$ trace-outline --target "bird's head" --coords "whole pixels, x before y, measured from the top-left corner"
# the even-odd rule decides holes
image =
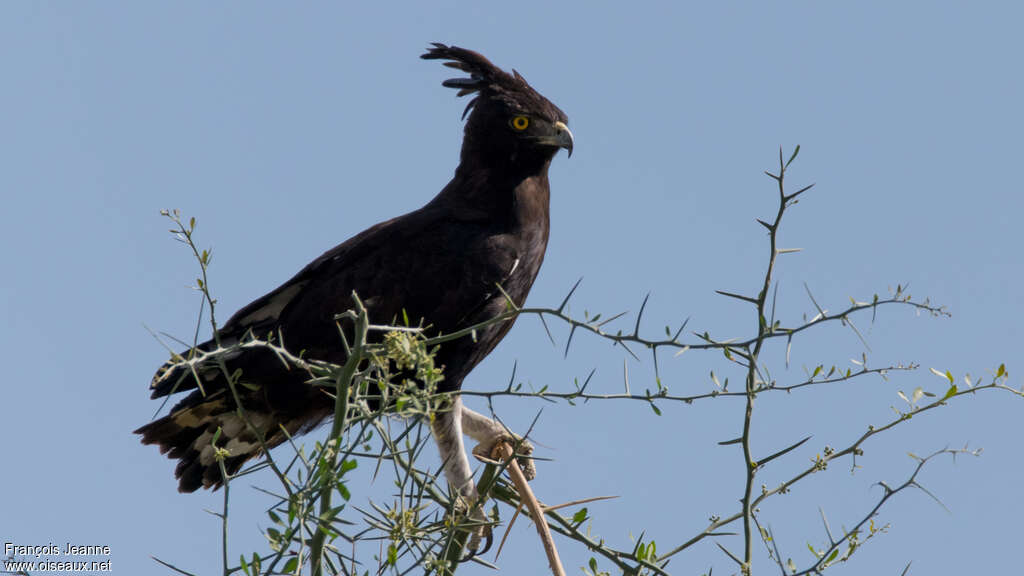
[[[498,68],[479,53],[454,46],[435,43],[421,58],[446,60],[445,65],[468,73],[470,77],[445,80],[442,84],[447,87],[458,89],[458,96],[475,95],[464,111],[463,118],[468,114],[463,149],[464,162],[469,151],[484,154],[493,160],[503,159],[519,163],[536,161],[545,164],[553,157],[559,148],[565,148],[571,157],[573,146],[573,137],[568,127],[568,118],[564,112],[532,88],[520,74],[514,70],[509,74]]]

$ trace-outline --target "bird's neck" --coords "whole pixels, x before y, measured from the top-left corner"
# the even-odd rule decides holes
[[[464,157],[452,180],[441,194],[447,200],[456,200],[459,205],[497,217],[508,217],[521,223],[525,211],[532,215],[542,215],[547,222],[549,200],[548,169],[551,161],[550,157],[532,163],[514,162],[499,163],[492,160],[485,164],[481,164]]]

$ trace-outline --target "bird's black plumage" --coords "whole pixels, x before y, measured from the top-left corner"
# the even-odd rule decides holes
[[[251,334],[257,337],[278,334],[288,349],[314,359],[343,363],[345,356],[333,317],[353,306],[349,295],[358,293],[374,322],[387,322],[405,317],[429,325],[433,333],[449,333],[500,314],[506,305],[502,290],[521,306],[541,267],[549,235],[549,199],[548,166],[559,148],[573,149],[566,115],[531,87],[518,73],[506,74],[477,52],[436,43],[421,58],[442,60],[470,76],[447,80],[442,84],[459,90],[459,95],[472,94],[459,164],[451,181],[429,203],[417,210],[373,226],[323,254],[275,290],[239,310],[219,331],[220,342],[230,345]],[[256,440],[235,415],[235,406],[221,371],[212,365],[192,370],[170,361],[158,371],[152,382],[153,398],[189,391],[167,415],[136,430],[145,444],[156,444],[171,458],[180,459],[175,472],[181,492],[191,492],[200,487],[220,486],[221,476],[209,443],[216,428],[223,429],[218,445],[228,449],[227,469],[231,474],[259,452]],[[292,434],[308,431],[332,412],[333,402],[321,391],[307,383],[308,374],[285,365],[270,350],[254,348],[234,351],[227,361],[230,371],[241,370],[241,382],[255,385],[238,387],[250,420],[264,432],[267,445],[274,446],[285,440],[281,425]],[[443,344],[435,360],[445,368],[441,391],[459,390],[466,375],[494,348],[512,326],[512,320],[480,330],[475,339],[465,338]],[[202,351],[215,348],[212,340],[197,347]]]

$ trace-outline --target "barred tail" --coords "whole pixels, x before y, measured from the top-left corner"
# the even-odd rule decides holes
[[[261,454],[259,439],[238,415],[225,389],[205,397],[197,389],[178,404],[170,414],[141,427],[133,432],[142,435],[142,444],[156,444],[170,459],[180,459],[175,470],[175,477],[179,479],[179,492],[189,493],[201,488],[219,488],[223,483],[223,476],[217,461],[213,440],[218,427],[221,431],[216,443],[217,448],[227,450],[223,453],[225,469],[228,474],[235,474],[246,461]],[[247,410],[246,417],[270,442],[280,436],[279,426],[271,415]]]

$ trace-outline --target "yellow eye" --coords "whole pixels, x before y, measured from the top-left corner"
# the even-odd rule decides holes
[[[513,128],[518,131],[522,131],[526,129],[529,125],[529,121],[528,117],[524,116],[516,116],[511,119],[510,123]]]

